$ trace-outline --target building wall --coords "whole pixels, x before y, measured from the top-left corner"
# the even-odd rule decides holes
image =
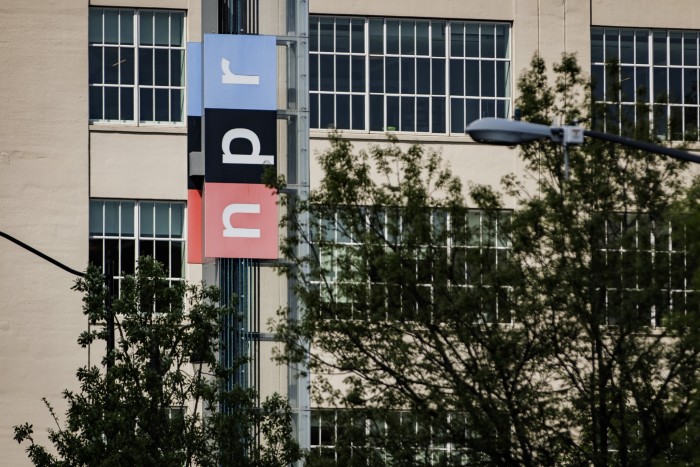
[[[88,170],[87,96],[86,75],[87,65],[86,42],[87,14],[84,0],[55,0],[38,3],[19,0],[6,0],[0,6],[0,131],[0,229],[73,268],[84,269],[87,262]],[[23,449],[12,440],[12,425],[33,422],[43,440],[43,427],[50,426],[49,414],[40,399],[45,396],[62,413],[60,390],[75,387],[74,370],[87,362],[87,353],[76,344],[77,335],[85,329],[86,321],[81,312],[81,296],[69,290],[75,278],[5,239],[0,239],[0,449],[3,465],[27,464]]]
[[[88,208],[90,198],[137,199],[185,201],[187,171],[186,130],[184,126],[157,129],[122,125],[90,125],[88,110],[88,6],[179,9],[187,11],[187,39],[201,42],[203,32],[216,32],[216,0],[49,0],[42,2],[2,0],[0,7],[0,229],[73,268],[83,270],[88,261]],[[80,295],[69,290],[75,277],[5,240],[0,238],[0,451],[3,465],[28,465],[24,450],[12,440],[12,426],[27,421],[33,423],[42,443],[44,430],[53,423],[40,399],[46,396],[60,416],[64,412],[59,391],[75,387],[75,370],[88,362],[89,352],[76,346],[76,337],[87,325],[81,311]],[[584,72],[590,71],[590,26],[700,29],[700,4],[695,0],[676,0],[660,4],[647,0],[491,0],[434,0],[430,2],[414,0],[309,0],[311,14],[461,20],[500,21],[511,23],[511,87],[517,95],[516,80],[536,52],[550,65],[565,52],[576,53]],[[465,136],[425,135],[396,133],[402,144],[420,143],[440,152],[464,182],[497,184],[502,176],[512,172],[524,179],[528,176],[516,150],[478,145]],[[287,284],[266,266],[261,273],[261,320],[263,327],[287,301]],[[261,396],[287,390],[287,369],[270,362],[276,342],[261,342]],[[285,34],[287,0],[264,0],[259,2],[260,34]],[[385,141],[381,133],[344,131],[358,150]],[[325,130],[312,130],[311,158],[328,146]],[[188,265],[187,278],[194,281],[213,276],[211,263],[205,267]],[[285,125],[279,122],[280,167],[286,166]],[[286,57],[279,47],[280,87],[284,90]],[[318,166],[312,164],[312,187],[321,177]],[[93,349],[91,357],[94,364],[101,349]],[[287,98],[282,91],[279,101],[282,109]]]

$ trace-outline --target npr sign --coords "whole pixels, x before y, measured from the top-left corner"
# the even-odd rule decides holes
[[[272,36],[205,34],[203,46],[203,143],[205,167],[203,194],[204,239],[204,257],[274,259],[278,257],[278,218],[277,195],[262,183],[263,171],[277,168],[277,65],[276,38]]]

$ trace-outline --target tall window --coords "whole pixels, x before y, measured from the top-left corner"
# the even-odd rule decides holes
[[[91,263],[104,267],[107,261],[112,261],[114,266],[115,281],[118,285],[125,274],[134,274],[137,259],[141,256],[149,255],[161,262],[170,281],[178,281],[184,279],[185,249],[184,218],[184,203],[123,200],[91,200],[89,219],[90,234],[89,247],[89,259]]]
[[[473,120],[483,117],[508,117],[510,113],[510,25],[502,23],[481,23],[427,20],[327,17],[310,17],[310,71],[311,127],[374,131],[390,131],[463,134],[465,126]]]
[[[120,122],[150,124],[182,124],[184,114],[185,44],[184,40],[185,22],[184,13],[175,11],[91,8],[89,14],[89,106],[90,120],[96,122]]]
[[[625,124],[645,124],[651,121],[656,135],[663,139],[698,141],[698,125],[698,74],[700,70],[699,47],[700,32],[694,31],[679,31],[613,28],[591,28],[592,77],[594,82],[594,100],[606,104],[607,131],[617,132],[621,125],[624,131]]]

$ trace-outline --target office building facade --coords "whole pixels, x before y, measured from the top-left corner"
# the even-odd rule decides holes
[[[359,150],[384,141],[386,132],[394,133],[402,144],[420,143],[440,151],[462,181],[497,185],[504,174],[523,175],[525,169],[517,150],[476,145],[463,131],[477,117],[512,117],[517,78],[537,53],[550,65],[565,53],[575,53],[583,70],[598,82],[605,83],[605,62],[620,60],[621,96],[609,96],[600,85],[595,98],[610,104],[609,114],[654,121],[662,138],[697,140],[699,122],[700,4],[691,0],[678,0],[662,5],[650,1],[608,0],[378,1],[304,0],[102,0],[31,3],[7,0],[0,7],[0,230],[74,269],[84,270],[89,261],[102,266],[108,258],[116,263],[116,283],[134,270],[137,256],[150,254],[164,264],[170,281],[208,281],[247,298],[242,303],[249,339],[243,343],[253,362],[239,383],[257,388],[263,397],[276,391],[292,399],[302,446],[318,448],[327,443],[323,420],[309,405],[305,381],[296,381],[294,372],[271,361],[277,344],[265,325],[278,309],[290,303],[287,284],[273,269],[274,261],[242,258],[194,261],[191,253],[202,246],[196,226],[188,222],[193,213],[191,153],[201,151],[199,121],[192,120],[189,43],[202,42],[206,33],[275,35],[277,51],[277,168],[299,189],[305,189],[307,169],[311,189],[321,177],[313,155],[328,147],[328,128],[338,128]],[[6,465],[27,465],[26,455],[12,438],[12,426],[29,420],[39,432],[53,423],[40,399],[45,396],[62,414],[61,390],[76,387],[75,369],[100,361],[101,349],[80,349],[75,338],[89,326],[81,311],[81,297],[70,289],[75,276],[5,239],[0,239],[0,452]],[[633,105],[640,92],[655,112],[649,115],[636,114]]]

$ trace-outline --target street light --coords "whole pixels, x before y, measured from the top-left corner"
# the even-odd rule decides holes
[[[565,177],[568,178],[569,167],[567,147],[573,145],[582,145],[585,137],[590,137],[623,145],[629,147],[668,156],[674,158],[695,163],[700,163],[700,156],[684,151],[624,137],[591,130],[587,130],[577,125],[550,126],[520,121],[495,118],[483,118],[473,122],[464,130],[477,142],[487,144],[511,146],[543,139],[548,139],[563,146],[565,159]]]

